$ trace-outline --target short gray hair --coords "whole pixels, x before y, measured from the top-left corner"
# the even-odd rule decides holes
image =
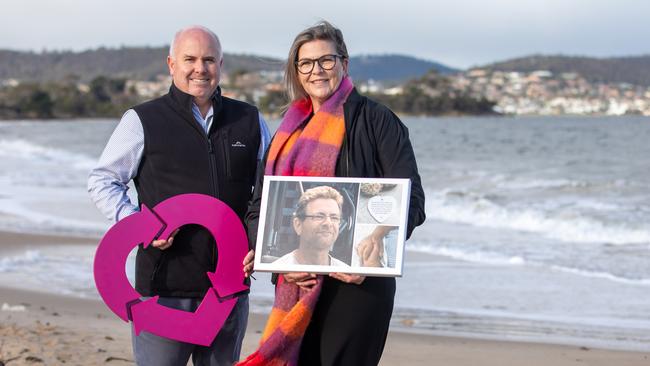
[[[193,26],[186,27],[176,32],[175,35],[170,44],[169,55],[172,59],[174,56],[174,51],[176,44],[178,40],[182,34],[188,31],[195,30],[199,30],[209,35],[213,38],[218,50],[219,59],[222,59],[223,55],[221,44],[219,39],[217,35],[213,31],[206,27],[199,25],[191,25]]]

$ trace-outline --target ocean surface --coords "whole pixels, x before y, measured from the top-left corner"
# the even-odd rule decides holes
[[[399,278],[393,329],[448,335],[586,345],[618,349],[650,350],[650,119],[641,117],[416,118],[403,118],[409,128],[426,195],[427,220],[408,242],[403,278]],[[0,122],[0,230],[101,237],[111,224],[99,214],[86,194],[86,180],[117,120],[77,120],[73,121],[22,121]],[[56,292],[83,297],[98,297],[92,277],[93,246],[70,245],[20,248],[0,257],[0,285]],[[270,309],[273,291],[266,274],[257,273],[251,295],[254,310],[263,311]],[[127,262],[126,273],[133,273],[133,262]]]

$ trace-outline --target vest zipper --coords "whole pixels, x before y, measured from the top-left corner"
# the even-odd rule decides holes
[[[212,142],[209,138],[207,139],[208,145],[208,151],[210,164],[209,168],[211,179],[212,192],[214,197],[217,198],[218,196],[218,183],[216,171],[216,159],[214,149]]]
[[[210,164],[209,171],[210,169],[211,182],[213,197],[217,198],[219,197],[218,192],[218,178],[216,172],[216,158],[214,148],[212,142],[208,135],[207,137],[208,147],[208,151]],[[212,264],[216,267],[216,245],[211,247]]]

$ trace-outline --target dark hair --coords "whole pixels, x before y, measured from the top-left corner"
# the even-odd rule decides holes
[[[315,25],[304,30],[297,35],[292,44],[289,53],[285,68],[285,72],[284,81],[288,97],[290,103],[308,96],[302,87],[298,78],[298,74],[295,63],[298,59],[298,53],[301,46],[311,41],[318,40],[332,41],[336,48],[336,52],[345,59],[349,57],[346,45],[341,31],[326,21],[321,21]]]

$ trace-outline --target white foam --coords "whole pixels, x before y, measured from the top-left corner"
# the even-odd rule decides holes
[[[611,274],[606,272],[592,271],[582,270],[573,268],[558,266],[551,266],[550,268],[558,271],[565,272],[581,276],[608,280],[621,283],[632,285],[639,285],[650,286],[650,278],[633,279],[625,278]]]
[[[86,155],[71,152],[61,149],[42,146],[25,140],[17,139],[13,140],[0,140],[0,157],[5,158],[16,158],[42,162],[46,163],[50,163],[57,166],[63,166],[66,168],[72,168],[80,170],[89,171],[96,163],[96,159],[90,157]]]
[[[650,231],[636,228],[630,228],[623,225],[609,224],[583,215],[575,212],[559,212],[553,213],[533,208],[508,208],[497,204],[481,195],[459,191],[445,191],[427,192],[427,218],[449,222],[467,224],[476,226],[523,231],[537,233],[549,238],[567,242],[591,243],[634,244],[650,242]]]
[[[26,307],[23,305],[11,305],[7,303],[3,303],[3,304],[0,310],[2,311],[15,312],[22,312],[26,311]]]
[[[439,246],[434,246],[423,244],[413,244],[409,243],[408,248],[410,250],[423,252],[469,262],[494,265],[526,265],[526,260],[519,256],[506,256],[496,253],[480,251],[475,251],[469,252],[454,248]]]
[[[493,182],[497,184],[498,187],[503,189],[518,190],[543,189],[556,189],[579,188],[589,187],[589,183],[580,181],[575,181],[563,179],[529,179],[517,177],[509,177],[500,175],[494,177]]]
[[[63,232],[74,234],[83,234],[95,236],[101,236],[109,228],[110,224],[105,221],[90,221],[66,217],[60,214],[47,213],[28,208],[23,204],[14,200],[3,200],[1,212],[13,216],[13,218],[7,216],[0,221],[0,229],[15,232],[45,233],[50,232],[54,233]]]
[[[77,297],[94,298],[98,297],[93,278],[93,264],[95,247],[83,245],[63,245],[44,247],[38,250],[31,250],[0,260],[0,285],[43,292],[64,294]],[[133,279],[135,259],[135,248],[129,256],[125,265],[125,272],[129,280],[133,285]]]
[[[34,265],[43,259],[41,252],[37,250],[27,250],[24,254],[16,256],[10,257],[5,257],[0,259],[0,273],[14,271],[24,266],[30,265]]]
[[[529,261],[520,256],[505,256],[498,253],[483,251],[468,251],[460,249],[436,245],[429,245],[422,243],[409,243],[408,250],[436,255],[467,262],[490,265],[509,266],[521,266],[525,265],[530,266],[568,273],[579,276],[606,280],[631,285],[650,286],[650,278],[643,278],[635,279],[622,277],[611,273],[600,271],[594,271],[555,265],[551,265],[539,262]],[[408,265],[416,265],[420,262],[415,262]],[[431,263],[427,263],[424,265],[431,265]]]

